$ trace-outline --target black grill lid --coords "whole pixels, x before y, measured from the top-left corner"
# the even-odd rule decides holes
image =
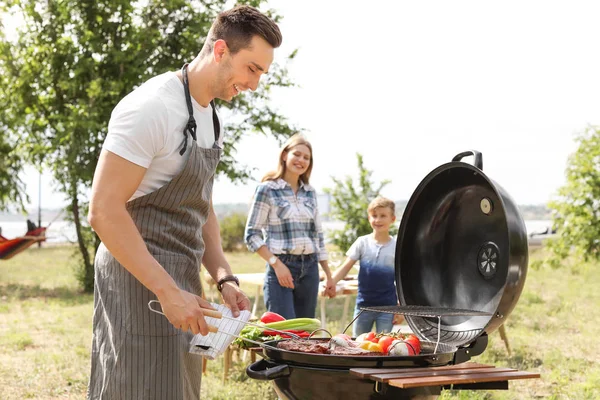
[[[459,154],[452,161],[437,168],[425,177],[411,197],[403,214],[398,235],[395,264],[398,295],[401,307],[419,306],[435,310],[434,316],[404,314],[409,325],[422,339],[436,341],[439,335],[442,342],[459,347],[468,344],[484,332],[489,333],[501,325],[514,307],[522,290],[527,270],[528,252],[525,225],[514,202],[503,189],[483,174],[480,152],[473,151]],[[466,155],[475,155],[475,166],[459,161]],[[456,313],[451,310],[466,310],[470,312]]]

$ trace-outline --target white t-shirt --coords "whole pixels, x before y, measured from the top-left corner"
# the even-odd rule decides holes
[[[121,100],[112,112],[108,127],[108,132],[103,148],[127,160],[147,169],[144,178],[130,200],[155,191],[169,182],[182,170],[189,156],[193,138],[188,134],[187,149],[183,156],[179,154],[182,148],[184,138],[183,131],[188,119],[188,115],[183,84],[174,72],[168,72],[150,79]],[[197,126],[197,146],[211,148],[214,143],[214,130],[211,106],[203,107],[192,98],[193,111]],[[218,145],[223,146],[222,128]]]

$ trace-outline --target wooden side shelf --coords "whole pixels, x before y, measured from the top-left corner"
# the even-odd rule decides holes
[[[541,374],[521,371],[509,368],[496,368],[495,366],[475,363],[463,363],[463,364],[441,367],[419,368],[384,368],[380,369],[368,368],[360,368],[350,369],[350,373],[361,378],[368,379],[403,389],[432,386],[467,385],[489,382],[507,382],[510,380],[539,378]],[[468,388],[468,386],[463,386],[463,388]]]

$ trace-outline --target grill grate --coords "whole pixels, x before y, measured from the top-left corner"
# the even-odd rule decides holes
[[[405,305],[403,306],[389,306],[367,307],[360,307],[361,310],[366,311],[382,312],[386,313],[401,314],[407,316],[434,317],[470,316],[490,316],[494,313],[464,309],[436,307],[413,305]]]

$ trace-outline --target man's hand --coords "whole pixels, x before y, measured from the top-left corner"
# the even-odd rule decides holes
[[[235,283],[231,282],[225,282],[222,287],[221,294],[224,304],[229,307],[232,312],[233,317],[238,317],[240,310],[250,310],[250,302],[248,298]]]
[[[207,335],[209,333],[202,309],[214,309],[209,302],[194,294],[180,289],[175,290],[161,295],[159,299],[163,312],[170,322],[173,325],[178,329],[185,331],[191,330],[195,334]]]

